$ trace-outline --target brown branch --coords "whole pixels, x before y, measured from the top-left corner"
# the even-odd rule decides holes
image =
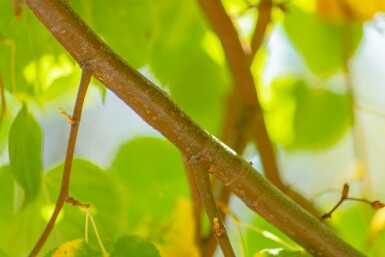
[[[202,8],[213,29],[219,38],[223,47],[235,85],[239,89],[242,101],[245,109],[242,113],[247,117],[245,127],[251,126],[250,130],[254,131],[254,135],[256,139],[266,177],[279,188],[284,188],[284,184],[281,180],[275,158],[274,150],[271,142],[269,138],[263,116],[263,112],[261,107],[259,101],[255,87],[255,82],[250,69],[250,62],[243,49],[236,30],[231,20],[223,6],[220,0],[198,0]]]
[[[188,180],[190,191],[191,196],[193,204],[193,215],[195,223],[195,241],[198,246],[200,246],[202,242],[201,234],[202,234],[201,228],[202,222],[202,202],[200,198],[200,195],[198,185],[197,185],[194,173],[186,158],[184,158],[184,164],[186,173]]]
[[[266,31],[269,24],[271,20],[271,16],[272,4],[273,6],[272,0],[261,0],[258,6],[258,18],[255,26],[250,45],[249,61],[250,63],[251,64],[256,54],[260,48],[265,37]]]
[[[252,38],[252,50],[249,56],[246,55],[242,47],[236,30],[230,18],[227,14],[220,0],[207,1],[203,0],[198,0],[203,10],[220,40],[224,49],[236,87],[240,92],[240,96],[244,106],[242,106],[242,102],[238,103],[243,108],[238,115],[242,118],[242,128],[252,135],[256,142],[258,147],[265,176],[277,187],[291,198],[316,217],[320,214],[313,205],[301,195],[288,187],[282,181],[277,164],[274,148],[268,135],[263,113],[258,97],[250,67],[254,56],[259,49],[265,36],[266,28],[270,21],[270,14],[272,6],[271,0],[263,0],[258,7],[261,13],[258,17],[257,24]]]
[[[277,189],[262,176],[246,161],[235,154],[191,120],[162,90],[132,68],[115,53],[97,36],[63,0],[27,0],[27,4],[37,17],[74,58],[77,62],[82,63],[87,60],[92,63],[92,75],[104,84],[148,123],[161,133],[171,142],[182,151],[186,158],[201,153],[209,157],[212,163],[211,173],[220,180],[248,206],[297,242],[315,256],[342,257],[353,257],[364,256],[340,238],[331,230],[296,204]]]
[[[212,191],[209,175],[210,163],[206,156],[199,154],[193,156],[187,161],[194,173],[196,182],[198,186],[201,199],[206,210],[206,212],[214,231],[214,235],[225,257],[235,257],[235,254],[233,250],[229,239],[219,211]]]
[[[57,202],[53,213],[40,238],[30,254],[29,257],[35,257],[38,253],[44,244],[52,230],[54,226],[56,220],[63,206],[65,201],[71,201],[68,195],[69,186],[71,171],[72,163],[78,130],[79,128],[82,109],[88,86],[91,78],[91,74],[88,69],[86,62],[82,69],[82,74],[77,96],[72,117],[71,128],[67,149],[67,152],[63,171],[62,182]]]

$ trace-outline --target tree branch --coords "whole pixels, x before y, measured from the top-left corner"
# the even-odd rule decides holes
[[[284,188],[284,184],[281,180],[276,162],[274,150],[270,140],[268,136],[266,127],[263,116],[263,112],[257,94],[254,79],[251,72],[250,67],[251,62],[243,49],[236,30],[230,18],[227,14],[220,0],[198,0],[202,8],[213,29],[219,38],[223,47],[235,85],[239,89],[242,101],[245,109],[242,113],[247,117],[245,126],[252,126],[249,131],[254,131],[254,135],[256,139],[266,177],[279,188]]]
[[[224,225],[212,191],[209,175],[210,163],[209,159],[205,156],[199,154],[191,157],[188,161],[188,163],[191,167],[194,173],[196,182],[198,186],[201,199],[206,210],[206,212],[214,231],[214,235],[225,257],[235,257],[235,254],[233,250],[226,230]]]
[[[64,0],[27,0],[27,5],[73,57],[78,63],[91,62],[93,76],[103,83],[148,123],[165,136],[171,142],[182,151],[187,158],[197,154],[203,153],[212,160],[211,172],[252,209],[293,239],[315,256],[342,257],[353,257],[364,256],[337,236],[327,227],[300,207],[278,190],[262,176],[246,161],[235,154],[194,122],[158,87],[132,68],[115,53],[89,28]]]
[[[257,52],[260,48],[265,37],[266,31],[271,19],[272,0],[261,0],[258,6],[258,18],[255,26],[250,45],[249,61],[251,64]]]
[[[252,47],[251,54],[247,56],[243,49],[236,30],[230,18],[227,14],[220,0],[214,0],[210,1],[202,0],[198,0],[203,10],[220,40],[224,49],[236,87],[240,92],[242,102],[240,102],[241,108],[239,115],[242,121],[242,129],[251,134],[257,144],[261,158],[265,176],[277,187],[309,212],[318,217],[319,213],[310,202],[301,195],[293,190],[287,187],[282,180],[280,175],[273,146],[268,135],[266,126],[263,115],[263,111],[260,104],[255,86],[255,83],[250,69],[253,57],[259,49],[265,35],[266,27],[270,21],[270,15],[272,4],[270,0],[263,0],[258,7],[260,12],[252,39]],[[245,131],[240,133],[245,135]],[[249,102],[253,103],[251,106]]]
[[[73,113],[71,123],[71,129],[67,148],[67,152],[65,160],[61,186],[57,202],[56,203],[54,211],[39,240],[33,249],[29,256],[33,257],[37,256],[38,253],[44,244],[52,230],[54,226],[56,220],[66,200],[69,199],[68,193],[71,171],[72,164],[75,146],[79,127],[82,109],[85,97],[89,83],[90,83],[91,75],[87,69],[87,67],[83,67],[81,79]]]

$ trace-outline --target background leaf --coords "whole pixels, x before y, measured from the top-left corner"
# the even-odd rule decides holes
[[[90,247],[83,239],[76,239],[78,240],[69,241],[62,244],[56,249],[51,251],[47,254],[46,253],[45,257],[99,257],[103,255],[99,252]]]
[[[153,8],[148,0],[132,0],[122,1],[118,0],[106,1],[95,1],[88,0],[84,1],[75,1],[70,3],[87,23],[105,40],[107,44],[132,65],[136,68],[139,68],[145,64],[152,49],[152,45],[157,29],[154,16]],[[116,24],[113,26],[110,24]]]
[[[156,138],[137,138],[122,145],[113,162],[109,170],[123,185],[125,192],[127,206],[125,208],[127,215],[127,219],[130,223],[129,226],[131,229],[155,220],[159,221],[167,217],[170,213],[178,196],[188,196],[188,188],[182,161],[182,157],[175,147],[165,140]]]
[[[41,128],[32,115],[28,113],[27,106],[23,105],[12,125],[9,135],[9,151],[10,169],[16,181],[24,190],[24,206],[36,198],[40,188],[42,168],[42,142],[43,136]]]
[[[224,59],[220,44],[218,40],[202,21],[204,20],[197,5],[196,1],[188,0],[184,1],[172,0],[166,1],[156,1],[155,5],[157,5],[156,11],[159,18],[159,35],[155,41],[153,53],[151,57],[150,66],[151,70],[163,86],[167,87],[174,101],[179,105],[196,121],[207,130],[215,135],[219,133],[224,107],[225,98],[230,88],[231,81],[224,63],[218,60]],[[209,54],[214,52],[214,48],[219,58]]]
[[[349,56],[353,54],[359,45],[363,34],[362,24],[349,24],[352,33],[351,38],[349,41],[350,46],[344,46],[344,30],[347,34],[348,27],[343,24],[327,22],[316,16],[305,12],[293,6],[293,7],[289,9],[283,23],[285,30],[291,42],[299,52],[310,69],[315,73],[321,76],[330,75],[342,69],[344,61],[344,47],[348,47],[350,49]]]
[[[158,251],[155,246],[148,241],[141,238],[137,236],[125,236],[120,238],[119,238],[115,244],[110,254],[111,257],[126,257],[130,256],[135,257],[133,256],[148,257],[160,257],[160,255]]]
[[[3,76],[5,88],[10,92],[17,95],[19,99],[26,101],[33,100],[43,105],[45,93],[50,87],[55,85],[57,79],[66,80],[70,81],[77,75],[74,71],[76,66],[70,55],[63,51],[61,46],[41,23],[37,19],[28,8],[24,8],[23,15],[17,20],[13,15],[13,10],[12,1],[1,1],[0,6],[0,45],[0,69]],[[66,85],[55,89],[63,93],[72,88],[77,84],[66,83]]]
[[[271,84],[271,97],[265,105],[267,126],[271,137],[276,143],[280,144],[289,149],[315,149],[324,148],[332,145],[345,134],[350,123],[349,101],[347,95],[343,94],[338,94],[321,87],[310,86],[304,81],[300,79],[286,77],[278,79]]]
[[[93,215],[100,234],[104,237],[114,239],[124,231],[126,220],[125,222],[122,204],[123,198],[121,190],[117,181],[99,167],[88,161],[80,159],[75,159],[73,163],[69,195],[82,203],[87,203],[91,204],[91,212]],[[56,226],[56,230],[60,232],[60,236],[69,239],[75,239],[84,236],[85,218],[85,213],[81,209],[70,204],[66,204],[63,209],[63,216],[60,222]],[[62,177],[63,168],[62,164],[45,173],[45,186],[46,186],[53,205],[58,195]],[[94,233],[90,233],[91,239],[94,238]]]

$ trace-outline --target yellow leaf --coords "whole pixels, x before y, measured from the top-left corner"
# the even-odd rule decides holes
[[[161,242],[156,245],[162,257],[200,257],[200,253],[196,244],[195,243],[195,223],[194,221],[191,201],[185,198],[179,198],[177,201],[172,215],[168,221]]]
[[[350,21],[363,22],[372,19],[376,13],[385,11],[385,0],[316,0],[316,13],[328,20],[333,21]]]
[[[78,249],[81,248],[81,247],[84,242],[84,240],[82,239],[78,239],[76,240],[70,241],[63,244],[57,249],[51,257],[74,257],[77,252]]]
[[[376,212],[371,221],[370,225],[368,241],[371,242],[373,242],[379,234],[379,233],[385,229],[385,209],[381,209]]]

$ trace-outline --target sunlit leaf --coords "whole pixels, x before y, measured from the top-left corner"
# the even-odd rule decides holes
[[[145,257],[161,257],[157,249],[152,243],[137,236],[125,236],[118,239],[110,253],[110,257],[127,257],[132,256],[132,257],[136,256]]]
[[[35,199],[40,189],[41,176],[42,170],[42,142],[43,136],[41,128],[32,115],[29,113],[26,105],[24,105],[13,122],[9,135],[9,151],[10,169],[16,181],[24,190],[24,205],[29,203]]]
[[[245,234],[245,241],[247,249],[247,256],[252,257],[259,256],[255,254],[267,249],[282,249],[294,251],[293,249],[296,249],[296,244],[289,238],[275,227],[266,221],[259,217],[256,217],[252,223],[252,225],[259,229],[260,233],[251,229],[248,229]]]
[[[117,181],[99,167],[88,161],[79,159],[75,159],[73,163],[69,195],[78,201],[85,204],[91,204],[91,214],[92,212],[99,231],[102,236],[113,239],[123,232],[125,227],[125,223],[122,205],[122,192],[119,187]],[[84,235],[85,223],[85,212],[78,207],[66,204],[63,209],[63,216],[56,226],[61,235],[69,239],[75,239]],[[55,200],[59,192],[62,177],[63,165],[59,165],[46,173],[44,179],[52,200]],[[90,233],[91,237],[95,233]]]
[[[358,203],[346,202],[344,205],[336,210],[329,221],[338,233],[344,240],[350,244],[355,246],[359,250],[363,252],[368,256],[377,256],[373,250],[364,246],[370,241],[367,241],[367,233],[370,226],[370,222],[372,217],[375,212],[371,207],[366,205],[362,203]]]
[[[327,22],[316,16],[302,11],[299,9],[294,7],[289,9],[283,24],[286,32],[291,42],[299,52],[310,69],[317,74],[323,76],[330,75],[342,69],[345,56],[345,51],[351,51],[346,55],[350,56],[355,52],[362,38],[362,25],[351,24],[351,35],[347,35],[348,31],[347,27],[342,24],[332,23]],[[349,45],[345,45],[345,36],[349,37],[347,40]]]
[[[131,227],[136,227],[150,220],[155,220],[160,221],[169,215],[178,196],[187,196],[188,188],[182,161],[182,157],[175,147],[168,142],[162,139],[152,138],[137,138],[122,145],[114,160],[110,169],[113,175],[117,177],[126,191],[127,203],[126,210]]]
[[[159,29],[159,36],[154,45],[155,50],[151,58],[150,67],[156,77],[162,84],[168,88],[173,99],[196,121],[211,133],[218,134],[221,124],[225,100],[230,87],[231,82],[227,72],[227,69],[223,62],[224,57],[219,41],[205,25],[199,11],[196,1],[189,0],[185,1],[171,0],[166,1],[158,1],[156,4],[160,22]]]
[[[375,14],[379,12],[385,12],[385,1],[381,0],[346,0],[342,2],[339,0],[316,0],[317,6],[317,14],[318,14],[327,19],[337,21],[346,20],[363,22],[364,21],[372,19]]]
[[[69,241],[62,244],[56,249],[51,251],[44,256],[46,257],[99,257],[103,255],[99,252],[90,247],[83,239],[76,239],[78,240]]]
[[[0,57],[0,69],[4,78],[4,86],[12,93],[18,95],[18,98],[26,101],[33,100],[42,103],[42,98],[49,87],[55,84],[56,79],[65,77],[69,78],[74,75],[73,70],[68,70],[68,65],[75,66],[72,60],[50,33],[37,19],[28,8],[24,9],[21,19],[16,19],[13,14],[13,10],[12,1],[0,1]],[[61,87],[62,92],[67,91],[69,84],[65,87]],[[32,79],[34,75],[36,79]]]
[[[14,189],[13,184],[13,180],[11,172],[9,169],[9,166],[2,166],[4,167],[0,167],[0,194],[1,198],[0,205],[0,226],[1,228],[5,228],[6,226],[11,220],[13,216],[13,191]],[[0,242],[2,238],[2,235],[0,235]]]
[[[107,43],[111,47],[134,67],[139,68],[145,64],[152,49],[152,45],[157,29],[153,8],[149,0],[132,0],[122,1],[118,0],[106,1],[94,1],[89,0],[85,1],[74,1],[70,4],[79,12],[82,17]]]
[[[321,87],[310,87],[305,81],[293,78],[282,78],[273,82],[271,86],[271,97],[266,105],[266,120],[269,133],[273,140],[289,149],[314,149],[327,147],[333,144],[344,135],[350,123],[350,118],[348,97],[345,95],[338,94]]]
[[[11,121],[7,115],[5,115],[0,125],[0,154],[1,154],[5,147],[7,142],[9,130],[10,129]]]
[[[190,200],[183,198],[179,198],[176,203],[174,210],[164,225],[168,228],[165,232],[161,234],[160,238],[157,238],[157,246],[162,256],[169,257],[177,257],[181,256],[198,257],[200,256],[199,248],[196,243],[195,234],[195,224],[193,215],[192,204]]]

